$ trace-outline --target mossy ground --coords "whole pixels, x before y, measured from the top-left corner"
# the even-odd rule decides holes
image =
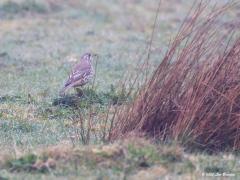
[[[136,64],[146,57],[145,49],[152,31],[157,2],[144,0],[140,1],[110,1],[106,0],[100,1],[69,1],[33,0],[5,0],[0,2],[0,117],[0,179],[47,179],[66,178],[73,179],[79,177],[93,179],[108,177],[112,179],[145,177],[154,178],[161,176],[173,178],[179,175],[191,179],[201,177],[201,172],[223,171],[229,173],[239,173],[239,156],[225,154],[217,156],[185,154],[181,151],[173,154],[164,154],[160,146],[148,145],[144,148],[127,143],[116,143],[112,145],[96,145],[82,146],[82,142],[78,139],[74,141],[74,149],[71,137],[77,128],[72,121],[79,118],[79,108],[83,111],[89,107],[89,101],[99,111],[105,111],[109,103],[114,104],[128,100],[123,93],[116,90],[116,84],[127,71],[137,71]],[[59,97],[58,93],[64,82],[73,63],[73,58],[78,56],[87,51],[98,53],[96,82],[94,90],[84,89],[87,99],[79,101],[74,95],[74,91],[64,98]],[[153,39],[151,58],[152,67],[158,64],[164,51],[167,47],[169,40],[174,37],[176,31],[191,5],[192,1],[186,2],[182,1],[173,0],[162,3],[157,26],[158,30]],[[237,6],[234,11],[229,11],[226,17],[239,18]],[[93,139],[90,144],[99,144],[103,143]]]
[[[225,173],[234,175],[236,180],[239,175],[239,158],[230,153],[223,153],[216,156],[199,153],[195,154],[186,154],[181,147],[175,144],[169,145],[157,145],[143,139],[137,138],[130,138],[127,140],[119,141],[112,144],[104,145],[72,146],[71,142],[66,141],[54,146],[50,146],[46,148],[22,155],[16,158],[5,155],[5,159],[0,161],[3,169],[1,172],[1,178],[13,178],[17,176],[19,179],[24,178],[33,179],[37,178],[44,179],[52,179],[64,177],[86,179],[84,178],[95,179],[104,178],[117,179],[157,179],[160,177],[164,178],[203,179],[208,177],[202,175],[208,173],[221,174]]]

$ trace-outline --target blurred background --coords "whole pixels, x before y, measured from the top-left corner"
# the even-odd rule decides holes
[[[27,91],[34,95],[47,93],[50,97],[56,94],[66,77],[72,62],[67,61],[72,57],[76,57],[86,52],[91,51],[100,54],[97,84],[100,89],[109,88],[110,84],[114,82],[120,78],[127,68],[134,69],[136,64],[146,53],[146,47],[150,39],[158,5],[158,1],[136,0],[104,0],[98,1],[90,0],[86,1],[76,0],[60,1],[50,0],[1,0],[0,5],[0,64],[1,74],[0,83],[1,85],[0,94],[23,94]],[[169,42],[174,36],[179,26],[189,10],[193,1],[169,0],[161,3],[156,29],[153,40],[151,62],[156,65],[159,61]],[[230,18],[239,18],[239,8],[235,10],[231,10],[228,14]],[[216,2],[219,4],[226,2],[225,0],[213,1],[212,5]]]

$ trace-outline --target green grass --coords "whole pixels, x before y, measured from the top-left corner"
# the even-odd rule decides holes
[[[109,176],[113,179],[120,177],[132,178],[139,175],[143,172],[152,176],[156,178],[160,176],[167,178],[169,177],[174,178],[180,177],[185,178],[198,178],[203,173],[233,173],[237,177],[239,174],[239,166],[236,161],[239,161],[239,157],[235,157],[230,154],[216,156],[197,154],[186,154],[182,151],[178,151],[170,146],[152,144],[145,140],[136,138],[125,141],[120,141],[113,144],[107,145],[75,146],[74,148],[68,145],[70,144],[51,146],[35,153],[27,153],[17,158],[10,158],[4,161],[3,166],[5,170],[0,171],[4,174],[4,177],[11,177],[17,174],[22,178],[24,174],[31,179],[41,176],[45,178],[62,177],[84,177],[85,174],[90,178],[100,177],[105,178]]]
[[[19,3],[12,1],[7,1],[1,5],[0,10],[2,14],[3,12],[3,16],[7,17],[8,16],[12,15],[13,16],[17,14],[17,15],[29,12],[34,13],[41,13],[39,14],[45,13],[47,12],[47,8],[43,5],[45,4],[37,3],[36,1],[32,0],[27,0],[20,3]]]
[[[226,168],[218,164],[222,162],[221,158],[214,157],[207,155],[196,155],[196,162],[189,157],[184,158],[182,153],[178,154],[174,151],[159,151],[160,147],[151,144],[143,147],[130,144],[116,146],[128,153],[115,151],[115,146],[109,146],[107,151],[97,149],[98,155],[89,153],[91,145],[84,147],[81,138],[76,137],[79,133],[79,124],[74,124],[75,120],[79,120],[80,112],[85,115],[90,106],[101,115],[106,112],[108,104],[117,105],[131,101],[132,97],[126,97],[126,90],[119,90],[116,84],[125,75],[127,70],[133,72],[137,71],[136,64],[146,58],[147,54],[143,54],[146,43],[149,39],[155,14],[155,2],[144,1],[134,2],[111,1],[105,0],[100,2],[91,0],[87,3],[78,2],[74,4],[64,1],[50,5],[44,0],[27,0],[11,1],[5,0],[0,2],[0,87],[0,179],[55,179],[59,177],[84,179],[88,177],[94,179],[108,177],[115,179],[136,174],[142,170],[149,172],[156,166],[167,169],[167,173],[175,177],[178,173],[183,175],[196,174],[206,171],[224,170],[239,173],[239,164],[235,163],[239,160],[238,155],[226,162]],[[74,63],[69,61],[70,57],[79,56],[88,51],[95,52],[100,55],[97,61],[97,71],[94,91],[90,85],[84,88],[85,97],[80,99],[76,97],[72,89],[65,98],[59,97],[58,93],[68,76],[71,67]],[[190,3],[175,1],[173,11],[168,7],[173,7],[172,2],[165,2],[159,15],[160,19],[158,26],[159,32],[155,35],[152,48],[153,50],[150,63],[154,67],[158,64],[165,49],[184,16]],[[52,145],[64,150],[65,146],[70,147],[74,146],[81,151],[74,154],[70,149],[70,159],[52,157],[48,157],[49,162],[45,159],[43,154],[37,152],[42,149],[48,150]],[[61,165],[54,168],[50,168],[47,172],[35,171],[32,165],[38,162],[44,169],[52,159]],[[91,137],[91,144],[102,144],[101,137]],[[98,126],[102,127],[102,119],[93,119]],[[236,12],[231,12],[230,16],[236,16]],[[215,164],[209,163],[217,159]],[[97,161],[102,160],[103,165]],[[68,142],[67,146],[62,142]],[[88,151],[83,149],[89,147]]]

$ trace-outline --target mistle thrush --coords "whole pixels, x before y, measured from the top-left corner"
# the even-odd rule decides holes
[[[63,96],[67,90],[73,87],[74,88],[76,88],[84,86],[86,84],[93,78],[94,74],[94,70],[92,62],[93,61],[93,57],[97,55],[94,54],[86,53],[80,58],[80,62],[77,63],[73,68],[71,72],[67,81],[66,81],[64,86],[60,92],[60,95]]]

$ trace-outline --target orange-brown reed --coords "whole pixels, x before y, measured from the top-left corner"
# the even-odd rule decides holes
[[[189,147],[195,147],[206,150],[213,151],[217,151],[229,149],[240,150],[240,39],[234,36],[234,29],[223,34],[223,27],[218,24],[218,18],[229,8],[234,4],[228,4],[219,8],[214,8],[211,12],[206,15],[207,4],[200,3],[195,8],[193,7],[181,26],[176,36],[173,40],[168,49],[161,62],[151,77],[139,91],[137,96],[133,103],[122,107],[117,111],[114,122],[114,126],[109,135],[111,140],[127,136],[132,133],[138,133],[164,141],[172,140],[176,140]]]

